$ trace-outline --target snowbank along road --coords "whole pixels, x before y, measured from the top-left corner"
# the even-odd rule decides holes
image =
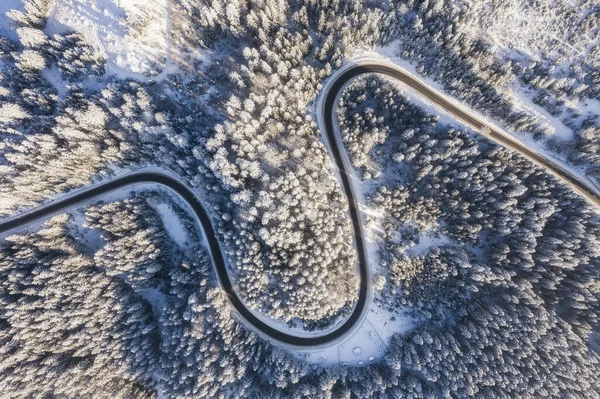
[[[197,196],[184,184],[176,178],[165,173],[155,172],[136,172],[84,189],[30,211],[11,218],[0,223],[0,234],[19,228],[82,204],[109,192],[138,183],[154,183],[165,187],[176,193],[189,205],[204,232],[212,260],[221,285],[239,316],[262,335],[285,344],[303,347],[319,346],[330,343],[346,335],[362,318],[367,310],[367,301],[370,291],[369,270],[362,226],[358,205],[349,176],[349,165],[345,165],[340,146],[339,132],[335,130],[334,109],[338,95],[345,85],[353,78],[365,73],[379,73],[401,81],[459,120],[475,128],[478,132],[508,148],[519,152],[536,163],[543,166],[582,194],[595,204],[600,206],[600,195],[594,187],[552,161],[530,149],[478,116],[469,112],[454,104],[439,93],[401,69],[377,63],[355,64],[333,77],[323,94],[322,110],[326,138],[329,143],[330,154],[339,172],[339,177],[348,202],[350,216],[352,220],[361,278],[358,300],[349,317],[335,330],[316,336],[298,336],[278,330],[258,319],[244,304],[235,292],[231,282],[220,246],[209,217]]]

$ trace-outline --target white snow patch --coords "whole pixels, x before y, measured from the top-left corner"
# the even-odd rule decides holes
[[[183,225],[181,220],[169,204],[162,202],[148,201],[149,204],[159,215],[167,232],[173,241],[181,247],[185,247],[189,239],[188,235]]]
[[[372,303],[366,317],[362,322],[347,338],[332,345],[312,350],[305,349],[291,351],[295,356],[308,362],[324,366],[337,364],[360,365],[372,362],[382,357],[385,353],[393,335],[406,333],[413,327],[414,323],[413,319],[402,314],[398,311],[392,313],[380,307],[376,303]]]
[[[589,335],[589,347],[594,351],[599,354],[600,354],[600,333],[594,332]]]
[[[56,0],[45,30],[48,35],[71,30],[81,33],[91,45],[104,54],[107,59],[107,71],[120,76],[141,79],[145,79],[147,75],[155,72],[155,66],[164,67],[168,60],[170,23],[169,18],[170,0],[100,0],[93,2],[85,0]]]
[[[579,107],[578,107],[581,111],[586,112],[591,114],[600,115],[600,100],[596,99],[586,99],[584,103],[579,105]]]
[[[84,248],[88,250],[90,255],[92,255],[103,247],[104,247],[106,241],[99,230],[85,226],[86,215],[83,208],[79,208],[69,213],[72,215],[72,222],[75,227],[76,225],[77,232],[75,235],[75,240],[80,242]]]
[[[509,97],[511,97],[511,103],[515,109],[523,111],[538,118],[540,122],[550,128],[549,133],[552,133],[554,137],[562,141],[573,141],[574,133],[570,128],[563,124],[561,120],[553,116],[546,110],[533,102],[533,97],[535,97],[536,93],[527,89],[516,83],[513,83],[511,92],[509,90]]]
[[[58,96],[64,99],[68,92],[68,87],[67,89],[68,82],[63,80],[57,67],[53,65],[51,68],[44,69],[41,73],[44,78],[50,82],[53,87],[57,90]]]
[[[14,10],[23,11],[24,9],[23,4],[21,0],[2,0],[0,3],[0,36],[7,38],[13,41],[18,41],[18,37],[16,33],[16,30],[12,29],[10,25],[12,21],[7,15],[8,11]]]
[[[139,292],[140,297],[141,296],[151,304],[153,312],[158,322],[162,314],[165,302],[165,295],[157,288],[149,288]]]
[[[457,244],[451,238],[445,235],[437,233],[436,235],[429,233],[424,233],[419,236],[419,240],[418,244],[408,248],[406,251],[407,255],[412,258],[413,257],[425,254],[429,248],[437,247],[452,244]]]
[[[596,99],[586,99],[582,101],[578,99],[570,99],[564,103],[569,107],[575,109],[581,115],[575,120],[576,125],[580,125],[586,119],[590,117],[600,115],[600,100]]]

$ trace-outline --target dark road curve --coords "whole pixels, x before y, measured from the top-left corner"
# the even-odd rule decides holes
[[[375,73],[382,74],[400,81],[407,85],[460,120],[481,131],[480,133],[540,164],[575,188],[594,203],[600,207],[600,196],[596,192],[560,166],[531,150],[478,118],[464,111],[407,73],[392,67],[375,63],[368,64],[364,63],[354,65],[334,78],[328,85],[322,105],[322,116],[324,123],[324,132],[332,158],[338,170],[342,188],[347,198],[358,258],[360,277],[358,300],[349,317],[335,330],[323,335],[315,336],[299,336],[285,333],[274,328],[259,319],[247,308],[236,294],[229,276],[220,245],[209,217],[201,203],[194,193],[180,181],[169,174],[157,172],[135,172],[79,191],[63,199],[59,199],[0,223],[0,234],[48,217],[56,213],[86,202],[102,195],[134,184],[145,183],[155,183],[168,188],[179,195],[190,207],[198,219],[205,234],[209,252],[222,288],[226,293],[236,311],[245,321],[263,334],[277,341],[294,346],[309,347],[330,343],[346,334],[365,314],[370,285],[366,248],[358,206],[349,175],[346,169],[335,132],[334,109],[337,96],[344,86],[352,79],[362,74]]]
[[[235,309],[243,319],[257,330],[275,340],[295,346],[307,347],[325,344],[340,337],[353,326],[356,319],[351,316],[337,329],[325,335],[311,337],[290,335],[276,329],[265,323],[255,316],[243,303],[236,293],[231,282],[218,240],[209,217],[201,203],[193,192],[177,179],[167,174],[156,172],[138,172],[114,179],[77,192],[67,198],[54,200],[50,203],[0,223],[0,234],[48,217],[56,213],[84,203],[90,200],[111,192],[134,184],[147,183],[155,183],[170,189],[180,196],[190,207],[200,222],[206,238],[210,254],[221,285]]]
[[[402,82],[459,120],[473,127],[477,132],[507,148],[518,152],[535,163],[545,168],[580,193],[595,205],[600,207],[600,194],[594,187],[592,183],[585,182],[561,166],[529,148],[525,145],[501,131],[481,118],[467,112],[439,94],[439,93],[406,72],[391,66],[375,63],[360,63],[351,66],[344,72],[339,75],[331,85],[326,95],[323,112],[328,138],[333,132],[333,110],[336,97],[338,93],[348,81],[362,74],[375,73],[387,76]]]

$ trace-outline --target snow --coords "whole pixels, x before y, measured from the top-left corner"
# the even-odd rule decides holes
[[[145,300],[149,302],[152,307],[153,313],[156,319],[156,320],[160,320],[164,306],[165,302],[165,296],[158,288],[154,287],[155,288],[150,288],[140,291],[139,293]],[[162,323],[158,323],[160,327]]]
[[[100,0],[93,2],[85,0],[56,0],[45,30],[46,34],[53,34],[73,30],[82,34],[88,42],[107,58],[107,71],[123,78],[129,77],[147,81],[147,75],[156,74],[156,67],[162,69],[168,63],[170,43],[170,0]]]
[[[175,243],[181,247],[185,247],[189,239],[189,238],[180,218],[177,215],[169,203],[159,202],[153,200],[149,200],[148,203],[159,215],[168,234]]]
[[[539,0],[535,2],[507,1],[499,2],[498,6],[486,2],[467,0],[460,0],[452,4],[459,6],[469,5],[466,11],[471,17],[465,19],[457,27],[466,34],[478,38],[484,38],[495,45],[495,50],[499,53],[522,53],[535,60],[546,59],[550,57],[574,59],[586,55],[589,48],[594,45],[594,38],[584,34],[573,34],[574,30],[569,25],[583,16],[587,12],[575,2],[558,2],[554,0]],[[565,18],[563,13],[567,10],[574,14],[570,19]]]
[[[372,362],[384,356],[393,335],[407,333],[414,325],[413,319],[399,312],[395,313],[387,311],[373,302],[367,312],[366,318],[361,322],[357,323],[357,327],[341,340],[325,346],[313,349],[296,349],[292,351],[295,356],[310,363],[325,366],[338,364],[359,365]]]
[[[523,111],[538,118],[540,122],[550,127],[549,133],[552,133],[554,137],[562,141],[571,141],[574,137],[574,132],[559,119],[553,116],[546,110],[542,107],[534,103],[533,99],[537,94],[533,91],[528,90],[516,83],[514,83],[510,92],[511,102],[515,110],[519,111]]]
[[[586,119],[593,116],[600,115],[600,100],[596,99],[586,99],[583,101],[576,99],[571,99],[567,101],[566,100],[565,105],[576,110],[580,115],[574,122],[578,127]]]
[[[419,239],[418,244],[408,248],[405,253],[411,258],[416,256],[423,255],[427,252],[428,249],[445,245],[458,244],[446,235],[438,233],[436,234],[427,233],[423,233],[418,237]]]
[[[105,245],[106,242],[102,235],[101,231],[96,229],[85,226],[85,212],[83,206],[69,212],[72,217],[72,224],[76,229],[75,240],[79,242],[85,250],[88,255],[92,256]]]
[[[600,115],[600,100],[596,99],[586,99],[586,101],[582,104],[578,104],[578,109],[584,112],[591,114]]]
[[[600,354],[600,333],[594,332],[589,335],[589,347],[594,351],[599,354]]]
[[[41,73],[44,78],[50,82],[57,92],[59,97],[63,99],[65,98],[68,92],[67,86],[69,82],[63,80],[57,67],[53,65],[51,68],[44,69]]]
[[[21,0],[2,0],[0,3],[0,36],[7,38],[13,41],[17,41],[18,37],[15,30],[11,29],[10,27],[11,19],[5,14],[12,10],[16,10],[23,11],[24,9],[23,4]]]

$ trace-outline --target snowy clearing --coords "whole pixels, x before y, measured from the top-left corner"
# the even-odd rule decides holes
[[[189,238],[185,229],[180,219],[170,205],[166,203],[157,201],[151,198],[148,202],[151,207],[156,210],[156,211],[160,217],[167,232],[173,241],[181,247],[185,247],[189,239]]]
[[[88,42],[107,58],[107,72],[125,78],[130,77],[144,80],[148,75],[157,75],[167,64],[169,53],[169,0],[100,0],[96,2],[89,2],[85,0],[56,0],[46,28],[46,33],[51,34],[72,30],[76,31],[84,35]]]
[[[2,0],[0,3],[0,35],[14,41],[18,41],[18,36],[15,30],[11,28],[11,20],[7,14],[9,11],[14,10],[23,11],[24,8],[21,0]]]
[[[385,353],[393,335],[405,333],[411,329],[414,323],[412,319],[402,314],[389,312],[372,302],[371,307],[368,311],[366,317],[348,337],[341,341],[329,346],[311,350],[297,349],[291,352],[297,357],[313,364],[324,366],[343,363],[356,366],[370,363],[381,358]]]

